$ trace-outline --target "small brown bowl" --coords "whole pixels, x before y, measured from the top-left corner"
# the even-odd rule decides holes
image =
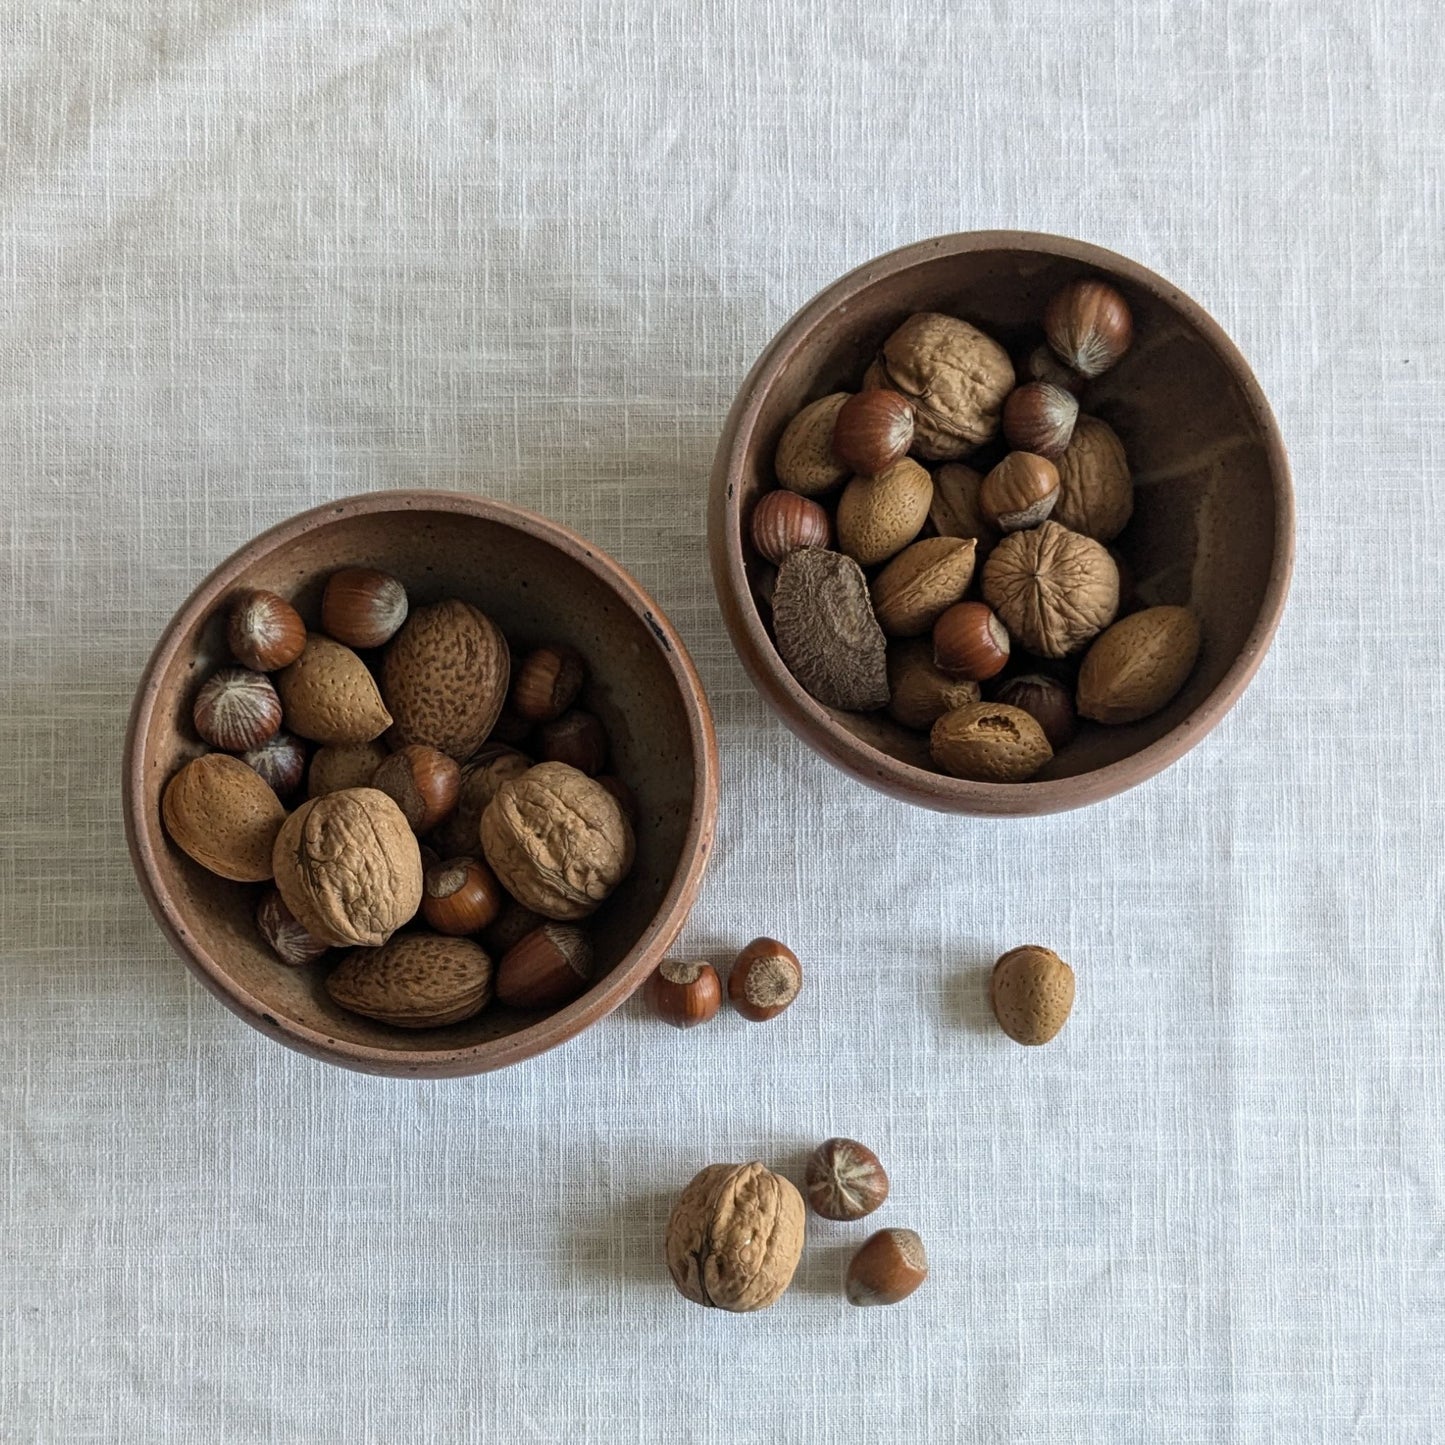
[[[514,1064],[569,1039],[614,1009],[645,981],[679,931],[695,898],[713,842],[718,784],[716,742],[705,693],[682,643],[656,604],[613,560],[562,526],[506,503],[451,492],[393,491],[349,498],[302,513],[262,534],[220,565],[194,592],[166,629],[145,669],[129,721],[123,776],[126,828],[133,863],[150,907],[175,949],[211,992],[260,1032],[313,1057],[357,1070],[399,1076],[465,1076]],[[458,596],[479,605],[518,644],[561,639],[581,649],[590,666],[588,704],[607,724],[617,770],[636,794],[638,848],[633,872],[595,919],[598,979],[584,996],[546,1017],[493,1005],[472,1021],[429,1031],[395,1030],[338,1009],[321,984],[327,964],[296,970],[275,960],[251,921],[258,888],[225,882],[199,867],[170,843],[160,822],[160,792],[177,767],[204,750],[190,722],[193,692],[212,668],[227,659],[223,621],[228,599],[244,588],[264,587],[293,598],[305,616],[316,617],[326,576],[347,564],[378,567],[404,579],[414,603]]]
[[[832,284],[791,319],[762,354],[737,394],[718,447],[711,480],[709,540],[715,588],[736,649],[756,688],[792,730],[834,765],[882,792],[936,810],[979,815],[1034,815],[1066,810],[1108,798],[1151,777],[1196,744],[1232,706],[1257,670],[1277,627],[1287,592],[1293,554],[1293,499],[1287,458],[1273,415],[1255,378],[1234,345],[1201,307],[1159,276],[1120,255],[1075,240],[1024,232],[978,232],[934,238],[879,257]],[[896,326],[911,313],[932,309],[957,314],[984,328],[1017,356],[1042,341],[1042,309],[1055,288],[1086,273],[1106,276],[1126,295],[1135,319],[1135,344],[1118,365],[1090,384],[1083,404],[1122,434],[1137,484],[1135,516],[1117,543],[1146,604],[1190,604],[1202,624],[1202,656],[1182,693],[1161,713],[1126,727],[1083,726],[1077,739],[1028,784],[989,784],[956,779],[931,770],[926,739],[880,714],[851,714],[820,705],[797,683],[779,657],[755,598],[767,564],[753,551],[746,526],[757,498],[774,485],[772,458],[786,422],[808,401],[833,391],[857,389],[864,368]]]

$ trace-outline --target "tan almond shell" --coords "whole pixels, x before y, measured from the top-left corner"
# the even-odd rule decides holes
[[[1051,520],[1034,529],[1012,533],[1001,540],[982,569],[982,595],[1004,623],[1013,640],[1028,651],[1045,658],[1062,658],[1080,649],[1114,620],[1119,605],[1119,576],[1117,567],[1104,546]]]
[[[480,1012],[492,999],[494,964],[485,950],[470,940],[427,933],[408,933],[376,949],[357,949],[347,955],[326,979],[325,986],[332,999],[344,1009],[402,1028],[432,1028],[460,1022]]]
[[[1121,533],[1133,514],[1134,491],[1123,444],[1111,427],[1097,417],[1079,415],[1071,441],[1056,462],[1060,489],[1052,511],[1053,519],[1072,530],[1106,543]]]
[[[997,1021],[1005,1033],[1018,1043],[1037,1046],[1047,1043],[1059,1033],[1070,1014],[1075,999],[1075,975],[1069,965],[1051,950],[1030,944],[1011,950],[997,960],[990,977],[990,1002]]]
[[[847,392],[836,392],[813,401],[795,416],[784,431],[775,455],[774,470],[779,484],[786,489],[807,497],[821,496],[841,485],[849,475],[849,469],[834,457],[831,446],[834,425],[839,411],[852,394]]]
[[[1194,614],[1186,607],[1162,606],[1140,611],[1118,621],[1099,637],[1084,658],[1078,681],[1077,708],[1080,715],[1102,723],[1121,724],[1137,721],[1160,710],[1180,691],[1196,663],[1201,643],[1200,629]]]
[[[741,1165],[723,1164],[706,1167],[687,1185],[671,1213],[666,1230],[666,1255],[669,1271],[679,1292],[695,1304],[737,1312],[750,1312],[771,1306],[787,1290],[801,1257],[807,1221],[803,1198],[793,1184],[756,1161]]]
[[[443,858],[474,854],[479,845],[481,816],[503,782],[520,776],[534,765],[531,759],[514,749],[500,748],[468,764],[463,769],[457,804],[452,814],[433,831],[429,840]]]
[[[897,723],[916,731],[927,732],[944,713],[980,700],[980,684],[976,681],[963,679],[939,669],[935,664],[931,639],[901,639],[888,648],[888,676],[890,695],[887,712]]]
[[[521,904],[550,919],[572,921],[592,914],[627,875],[634,861],[635,843],[632,826],[612,795],[592,778],[563,763],[545,762],[502,784],[481,816],[480,839],[485,858],[503,885]]]
[[[870,589],[874,611],[883,632],[890,637],[917,637],[928,631],[943,611],[963,597],[974,575],[976,544],[975,539],[940,536],[912,543],[894,558],[874,580]]]
[[[272,788],[248,765],[235,756],[215,752],[191,760],[168,783],[162,796],[162,820],[172,841],[195,862],[223,878],[240,882],[259,882],[271,878],[273,844],[287,814]]]
[[[934,472],[934,492],[928,518],[939,536],[971,537],[976,540],[976,565],[981,565],[998,541],[1001,534],[982,514],[978,503],[984,475],[962,463],[948,463]]]
[[[779,570],[772,599],[774,634],[780,656],[799,683],[824,705],[851,711],[869,711],[885,706],[888,700],[885,639],[872,610],[865,577],[857,563],[847,556],[819,548],[804,548],[789,554]]]
[[[379,737],[393,723],[372,676],[356,652],[320,633],[310,633],[300,657],[275,676],[275,685],[282,702],[286,729],[321,744],[363,743]]]
[[[325,745],[317,750],[310,761],[307,777],[307,797],[314,798],[351,788],[367,786],[378,768],[389,756],[387,748],[379,740],[359,743]]]
[[[1002,406],[1016,379],[1008,353],[989,336],[961,319],[937,313],[921,312],[906,319],[883,344],[882,363],[888,384],[915,404],[914,452],[927,460],[954,461],[993,438],[999,430]]]
[[[422,897],[423,873],[418,843],[398,805],[377,789],[356,787],[306,801],[288,818],[276,836],[273,859],[277,887],[289,909],[308,932],[333,946],[378,947],[416,914]]]
[[[849,481],[838,503],[835,525],[839,549],[865,567],[878,564],[893,556],[915,538],[927,519],[933,492],[932,478],[924,467],[906,457],[872,478],[856,476]]]
[[[943,715],[934,724],[930,734],[930,752],[935,763],[946,773],[968,780],[990,782],[1022,782],[1033,776],[1054,754],[1040,726],[1032,716],[1018,708],[995,702],[970,703]]]

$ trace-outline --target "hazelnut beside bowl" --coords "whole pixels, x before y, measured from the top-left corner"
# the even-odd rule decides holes
[[[1206,311],[1167,281],[1125,257],[1079,241],[1027,232],[977,232],[934,238],[875,259],[826,288],[783,327],[743,381],[719,442],[710,483],[709,541],[715,588],[735,647],[756,688],[793,731],[842,771],[894,797],[937,810],[976,815],[1031,815],[1062,811],[1108,798],[1153,776],[1198,742],[1240,697],[1266,653],[1283,609],[1292,565],[1294,504],[1287,457],[1269,404],[1243,357]],[[856,391],[905,317],[936,313],[965,319],[1021,361],[1043,345],[1049,299],[1080,279],[1102,280],[1124,297],[1132,317],[1132,341],[1102,373],[1079,383],[1081,410],[1107,423],[1122,437],[1135,484],[1133,515],[1114,542],[1147,606],[1189,606],[1203,634],[1199,659],[1182,690],[1156,714],[1117,727],[1083,726],[1074,740],[1027,782],[990,783],[943,776],[932,769],[926,736],[899,725],[885,711],[849,712],[817,702],[784,665],[756,596],[768,569],[745,527],[759,499],[775,485],[774,454],[790,419],[817,398]],[[999,445],[963,456],[964,465],[987,473],[1002,453]],[[939,465],[914,449],[932,471]]]
[[[459,1076],[505,1067],[564,1042],[608,1014],[643,984],[661,961],[692,906],[712,846],[719,765],[709,706],[687,652],[656,603],[616,563],[571,531],[535,514],[487,498],[446,492],[394,491],[342,499],[284,521],[237,551],[204,580],[168,625],[144,671],[132,710],[123,766],[124,813],[132,860],[148,903],[175,950],[219,1000],[261,1032],[311,1056],[352,1069],[399,1076]],[[563,638],[585,652],[590,677],[588,705],[609,729],[614,766],[636,796],[636,864],[588,927],[596,963],[586,992],[552,1012],[524,1011],[495,1003],[469,1021],[405,1033],[338,1007],[322,985],[323,967],[294,969],[280,964],[252,922],[258,891],[209,874],[173,845],[163,829],[159,797],[170,777],[205,746],[195,732],[190,710],[199,683],[228,659],[225,631],[230,602],[250,588],[273,590],[319,621],[322,591],[329,575],[343,567],[370,567],[401,577],[419,607],[453,596],[474,603],[523,647]]]

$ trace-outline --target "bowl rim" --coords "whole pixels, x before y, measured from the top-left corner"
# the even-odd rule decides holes
[[[214,996],[261,1033],[313,1058],[362,1072],[416,1078],[472,1075],[512,1065],[565,1042],[617,1008],[640,987],[684,925],[695,900],[715,841],[720,771],[716,735],[707,695],[685,645],[654,598],[613,558],[569,528],[528,509],[480,495],[446,490],[394,489],[347,496],[305,510],[270,527],[223,559],[194,589],[167,624],[142,671],[129,718],[123,750],[122,793],[125,832],[132,863],[150,910],[174,950]],[[145,816],[144,742],[155,715],[161,679],[193,626],[211,612],[247,567],[277,547],[342,518],[372,513],[439,512],[469,516],[517,530],[556,548],[607,586],[648,627],[667,662],[683,704],[693,753],[693,806],[676,867],[660,906],[623,960],[576,1001],[509,1035],[453,1049],[387,1049],[340,1039],[284,1017],[244,987],[187,932],[174,896],[160,870]]]
[[[1295,506],[1288,458],[1276,420],[1257,378],[1232,340],[1200,304],[1157,273],[1123,255],[1080,240],[1040,232],[987,230],[947,234],[907,245],[865,262],[820,291],[782,326],[750,369],[731,407],[715,453],[709,495],[709,551],[715,591],[732,641],[746,672],[767,703],[796,735],[838,768],[877,790],[934,810],[985,816],[1032,816],[1068,810],[1104,800],[1152,778],[1200,741],[1233,706],[1257,671],[1280,623],[1293,567]],[[1011,784],[972,782],[912,766],[849,733],[794,679],[778,655],[746,580],[740,500],[743,456],[768,393],[815,328],[882,279],[944,257],[1003,250],[1074,261],[1136,285],[1174,308],[1199,334],[1238,383],[1262,435],[1273,493],[1275,537],[1270,569],[1260,607],[1242,648],[1218,683],[1184,719],[1148,746],[1104,767],[1066,778]]]

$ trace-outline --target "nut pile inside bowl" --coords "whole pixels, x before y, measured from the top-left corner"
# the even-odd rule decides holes
[[[1122,557],[1110,547],[1134,514],[1128,438],[1088,411],[1089,383],[1113,366],[1134,343],[1134,322],[1124,297],[1104,280],[1085,277],[1055,291],[1039,318],[1043,340],[1016,357],[964,318],[932,311],[911,315],[888,336],[876,358],[859,358],[857,392],[836,391],[808,403],[786,426],[773,457],[777,488],[759,497],[748,525],[755,550],[778,570],[762,573],[756,591],[780,656],[799,684],[825,706],[852,712],[886,711],[896,724],[927,735],[934,768],[962,779],[1002,783],[1027,781],[1073,741],[1081,718],[1103,726],[1134,722],[1161,710],[1180,691],[1199,658],[1200,628],[1189,608],[1140,605]]]
[[[274,591],[246,591],[228,609],[227,642],[235,660],[203,681],[192,706],[196,732],[214,750],[188,761],[167,783],[160,806],[166,833],[183,852],[221,878],[259,885],[254,923],[281,965],[326,968],[325,989],[338,1006],[396,1028],[434,1028],[470,1019],[496,1000],[519,1009],[553,1010],[585,991],[592,976],[593,954],[586,923],[627,876],[635,857],[631,790],[608,771],[609,740],[599,717],[579,706],[589,680],[582,655],[562,642],[515,655],[499,628],[481,610],[458,598],[412,609],[402,580],[371,568],[345,568],[329,577],[314,627]]]

